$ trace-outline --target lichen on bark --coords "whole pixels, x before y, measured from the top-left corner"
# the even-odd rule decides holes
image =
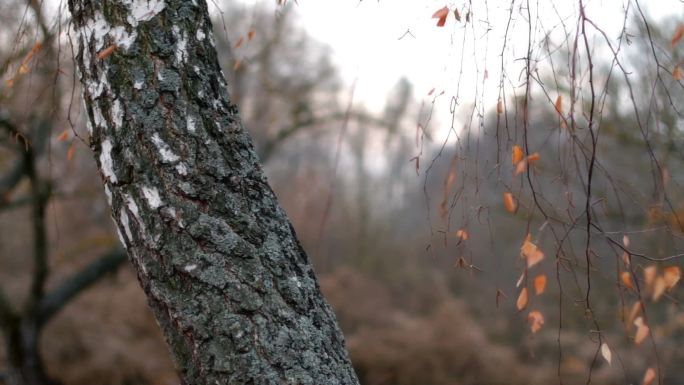
[[[163,330],[184,384],[358,384],[346,352],[343,338],[331,309],[320,293],[316,277],[290,223],[269,186],[259,164],[250,137],[243,128],[235,106],[231,103],[219,64],[205,0],[127,0],[123,1],[69,0],[78,51],[76,56],[90,130],[90,144],[98,164],[117,227],[156,317]],[[115,44],[116,48],[111,55],[97,55]]]

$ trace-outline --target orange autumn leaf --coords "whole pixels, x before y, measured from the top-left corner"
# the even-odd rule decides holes
[[[75,147],[73,142],[72,142],[67,151],[67,160],[70,161],[72,160],[75,152]]]
[[[651,265],[645,268],[644,269],[644,280],[646,284],[649,288],[652,286],[655,281],[656,276],[657,272],[657,268],[655,265]]]
[[[682,74],[679,66],[678,65],[674,67],[672,74],[674,80],[681,80],[682,78]]]
[[[559,94],[555,102],[555,109],[558,114],[562,116],[563,115],[562,106],[562,95]]]
[[[535,311],[531,311],[528,315],[528,321],[530,324],[530,329],[532,333],[536,333],[540,330],[544,323],[544,318],[541,312],[534,310]]]
[[[540,154],[537,152],[535,152],[527,157],[527,161],[531,164],[532,164],[540,159]]]
[[[455,236],[463,241],[468,240],[469,236],[469,235],[467,231],[463,229],[460,229],[456,231]]]
[[[631,273],[627,271],[624,271],[620,273],[620,279],[623,285],[629,289],[634,289],[634,285],[632,279]]]
[[[677,266],[669,266],[664,269],[663,277],[666,285],[667,290],[672,290],[679,281],[681,277],[681,269]]]
[[[528,291],[526,287],[521,290],[521,291],[516,302],[516,306],[519,311],[523,310],[527,305],[528,303]]]
[[[641,303],[639,302],[635,302],[632,307],[631,306],[630,312],[626,321],[628,326],[631,327],[636,318],[641,311]]]
[[[534,282],[535,293],[536,295],[540,295],[544,293],[546,286],[547,282],[547,278],[545,274],[540,274],[535,277]]]
[[[637,317],[634,322],[634,325],[637,326],[637,331],[635,337],[635,344],[639,345],[645,340],[649,333],[649,328],[644,322],[642,318],[643,317]]]
[[[684,24],[679,24],[676,29],[673,35],[671,42],[671,47],[674,48],[682,38],[684,35]]]
[[[511,157],[513,166],[514,165],[516,165],[523,160],[524,156],[524,153],[521,147],[515,144],[512,148],[512,153]]]
[[[255,33],[255,29],[254,31],[253,29],[249,31],[247,35],[248,37],[248,41],[251,41],[254,37]]]
[[[666,281],[665,280],[662,276],[658,276],[655,280],[653,287],[652,299],[654,302],[658,301],[663,294],[664,294],[667,287]]]
[[[68,139],[69,131],[68,129],[65,129],[57,138],[58,141],[62,142],[67,140]]]
[[[524,172],[527,168],[527,160],[523,160],[519,162],[518,162],[516,166],[516,169],[514,175],[518,175]]]
[[[513,213],[516,211],[517,205],[512,194],[509,192],[505,192],[503,195],[503,199],[505,208],[508,212]]]
[[[497,114],[499,115],[503,113],[504,111],[504,106],[502,101],[500,99],[497,103]]]
[[[530,268],[542,261],[544,258],[544,253],[533,243],[530,240],[526,239],[521,247],[521,256],[526,259],[527,267]]]
[[[241,59],[236,59],[234,63],[233,70],[236,71],[241,67],[242,61]]]
[[[243,44],[244,40],[244,36],[241,36],[236,43],[235,42],[234,48],[238,48]]]
[[[97,60],[102,60],[106,58],[112,54],[116,49],[117,48],[117,44],[112,44],[98,53],[97,56]]]
[[[446,19],[449,13],[449,9],[445,6],[444,7],[436,11],[432,16],[432,18],[437,18],[438,20],[437,25],[438,27],[442,27],[445,25]]]
[[[642,385],[652,385],[652,384],[656,378],[656,373],[654,369],[649,367],[646,371],[643,378]]]

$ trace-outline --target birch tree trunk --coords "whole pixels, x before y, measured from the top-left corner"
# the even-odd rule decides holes
[[[344,340],[331,309],[322,296],[311,266],[283,210],[279,207],[258,162],[252,142],[242,126],[236,107],[230,103],[225,78],[219,67],[206,0],[69,0],[78,52],[76,56],[90,131],[90,140],[120,236],[167,341],[184,384],[358,384],[344,346]]]

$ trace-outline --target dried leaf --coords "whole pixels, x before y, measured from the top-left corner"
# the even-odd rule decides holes
[[[104,59],[111,55],[117,48],[117,44],[112,44],[98,53],[97,55],[97,59],[100,60]]]
[[[519,278],[516,283],[516,288],[519,288],[523,281],[525,276],[525,272],[523,272]]]
[[[681,277],[681,269],[677,266],[669,266],[664,269],[663,277],[668,291],[673,289],[674,287],[679,281]]]
[[[562,106],[562,95],[559,94],[555,102],[555,109],[558,114],[562,116],[563,115]]]
[[[456,231],[455,236],[464,241],[469,239],[469,235],[467,231],[463,229],[460,229]]]
[[[646,371],[643,378],[642,385],[651,385],[654,381],[656,378],[656,373],[654,369],[649,367]]]
[[[649,328],[643,321],[642,317],[637,317],[634,322],[634,325],[637,326],[637,331],[635,337],[635,343],[636,345],[640,345],[646,338],[649,334]]]
[[[248,37],[248,41],[251,41],[254,37],[255,33],[255,29],[254,31],[253,29],[249,31],[247,35]]]
[[[610,365],[612,365],[612,353],[608,345],[604,342],[601,346],[601,353],[603,357],[608,363]]]
[[[18,73],[22,75],[27,74],[30,70],[30,68],[25,64],[21,64]]]
[[[432,18],[436,18],[438,19],[437,26],[442,28],[445,24],[449,11],[448,7],[444,6],[444,7],[436,11],[432,16]]]
[[[527,168],[527,161],[525,160],[521,160],[523,161],[518,162],[516,166],[515,175],[518,175],[524,172]]]
[[[511,213],[515,213],[517,206],[513,196],[510,192],[504,192],[503,197],[504,205],[506,210]]]
[[[72,160],[75,152],[75,147],[74,142],[72,142],[67,151],[67,160],[70,161]]]
[[[622,241],[625,248],[628,248],[630,245],[630,240],[629,236],[625,235],[623,235],[623,237]]]
[[[674,68],[672,73],[673,79],[678,81],[682,79],[682,73],[680,68],[677,64]]]
[[[540,155],[538,152],[534,152],[536,153],[530,154],[527,158],[527,160],[529,164],[532,164],[540,159]]]
[[[666,281],[665,280],[662,276],[659,276],[655,279],[654,286],[652,295],[652,299],[654,302],[659,300],[662,295],[664,294],[667,287]]]
[[[523,160],[524,156],[524,153],[521,147],[515,144],[512,148],[512,153],[511,157],[513,166],[514,165],[516,165]]]
[[[527,305],[528,303],[528,291],[526,287],[521,290],[521,291],[516,302],[516,306],[519,311],[523,310]]]
[[[62,142],[67,140],[69,136],[69,130],[67,129],[65,129],[57,138],[58,141]]]
[[[530,329],[532,333],[536,333],[540,330],[544,323],[544,318],[541,312],[534,310],[535,311],[531,311],[528,315],[528,321],[530,324]]]
[[[673,35],[671,42],[671,47],[674,48],[682,38],[684,35],[684,24],[679,24],[676,29]]]
[[[525,240],[521,248],[521,256],[526,259],[527,267],[530,268],[542,261],[544,259],[544,255],[542,251],[533,243],[529,240]]]
[[[644,279],[647,286],[647,287],[651,288],[655,280],[657,273],[657,268],[655,265],[651,265],[645,268],[644,269]]]
[[[499,115],[503,113],[504,111],[504,105],[501,99],[497,103],[497,114]]]
[[[461,21],[461,17],[460,13],[458,9],[454,9],[454,13],[456,20],[460,22]]]
[[[629,289],[634,289],[634,285],[632,279],[631,273],[627,271],[624,271],[620,273],[620,279],[623,285]]]
[[[535,277],[534,282],[535,294],[537,295],[541,295],[545,290],[547,282],[547,278],[545,274],[540,274]]]
[[[237,71],[241,67],[242,61],[241,59],[238,59],[234,61],[233,71]]]
[[[236,43],[235,42],[234,48],[238,48],[243,44],[244,40],[244,36],[241,36]]]
[[[631,326],[636,320],[637,315],[641,312],[641,303],[639,302],[635,302],[632,306],[630,310],[630,312],[626,321],[627,323],[628,328],[631,328]]]

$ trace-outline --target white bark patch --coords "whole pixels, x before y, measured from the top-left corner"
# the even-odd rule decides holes
[[[198,266],[195,264],[189,264],[184,267],[184,270],[187,272],[191,272],[197,268]]]
[[[123,3],[128,6],[130,13],[127,20],[131,26],[136,27],[139,22],[148,21],[150,20],[162,11],[166,5],[164,0],[128,0]]]
[[[123,225],[124,229],[127,239],[131,242],[133,241],[132,234],[130,227],[130,224],[128,216],[123,209],[122,211],[121,209],[120,218],[121,224]],[[127,243],[122,240],[122,242],[124,245]]]
[[[128,50],[135,41],[137,37],[137,31],[134,30],[129,34],[123,26],[118,26],[113,28],[109,31],[109,35],[114,41],[117,45],[117,49],[121,49]]]
[[[100,162],[100,166],[103,174],[105,178],[109,180],[112,184],[117,182],[117,178],[114,172],[113,165],[113,161],[111,155],[111,151],[113,147],[111,141],[107,138],[103,140],[101,147],[101,153],[99,158]]]
[[[175,54],[175,60],[177,64],[182,64],[186,62],[187,58],[187,42],[188,44],[187,34],[185,31],[181,32],[179,26],[173,26],[173,34],[177,42]]]
[[[174,153],[168,145],[168,144],[163,141],[160,137],[158,133],[154,133],[152,137],[153,142],[157,148],[162,158],[162,161],[166,163],[172,163],[177,161],[181,158]]]
[[[119,228],[117,226],[116,228],[117,234],[120,241],[124,248],[127,248],[127,245],[123,236]]]
[[[123,124],[124,112],[121,103],[121,102],[117,99],[113,101],[111,109],[111,118],[114,124],[114,128],[117,129],[121,128]]]
[[[107,184],[104,184],[104,189],[108,204],[109,204],[110,207],[112,204],[112,195],[110,190]]]
[[[177,165],[176,166],[176,170],[178,173],[179,174],[183,176],[187,175],[187,168],[185,164],[181,162]]]
[[[134,89],[141,90],[143,87],[143,81],[137,80],[136,80],[133,85]]]
[[[151,209],[156,209],[162,206],[163,203],[160,197],[159,192],[156,188],[152,187],[143,186],[142,189],[143,194],[149,205]]]
[[[206,36],[203,30],[199,29],[196,33],[196,40],[198,41],[202,41],[204,40]]]
[[[187,114],[186,117],[186,126],[188,131],[194,133],[196,130],[196,122],[194,118],[191,115]]]

